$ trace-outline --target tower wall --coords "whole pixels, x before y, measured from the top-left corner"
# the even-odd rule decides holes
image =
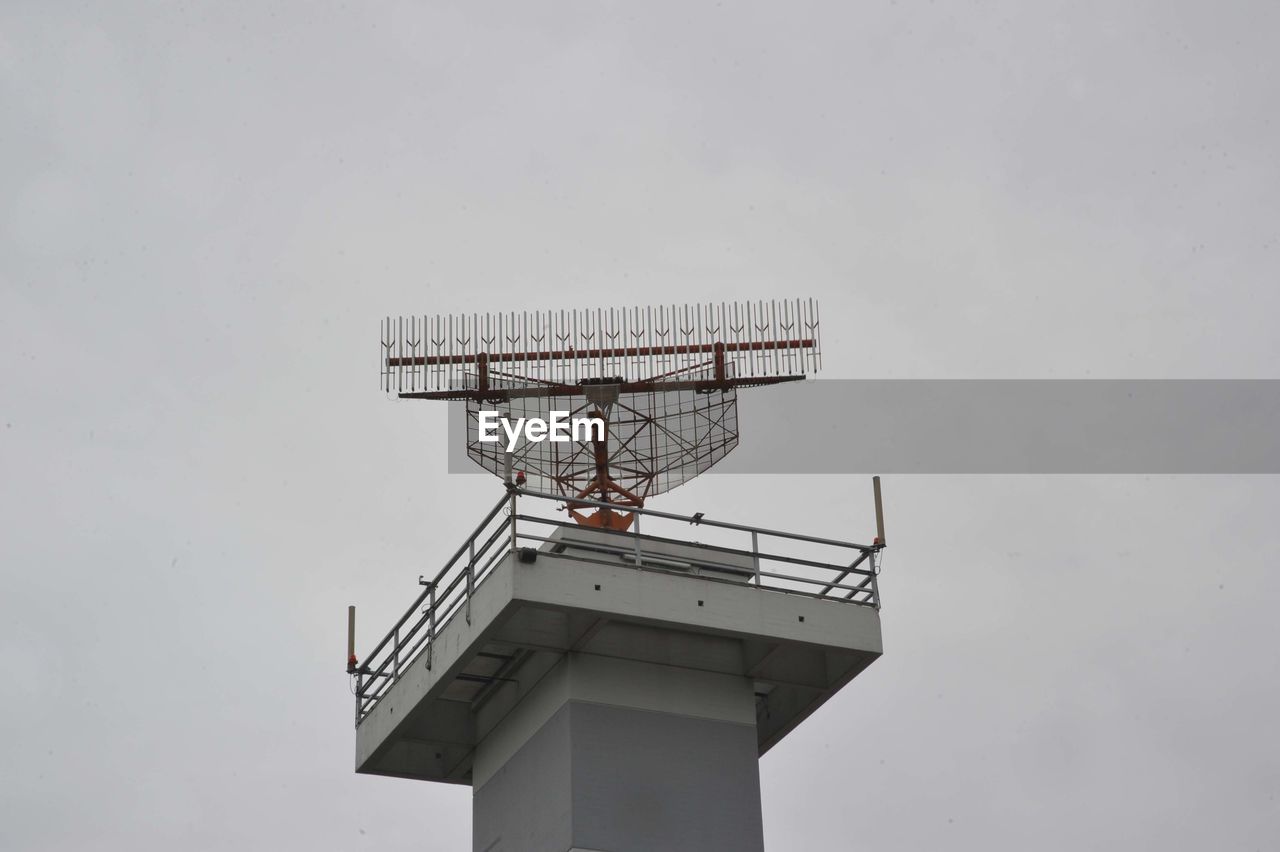
[[[472,848],[478,852],[566,852],[570,850],[698,852],[753,852],[763,849],[754,695],[748,679],[573,652],[545,676],[533,692],[477,745]]]

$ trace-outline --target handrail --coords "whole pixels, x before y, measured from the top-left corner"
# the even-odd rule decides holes
[[[582,506],[596,507],[672,520],[682,521],[695,525],[708,526],[748,532],[756,531],[760,534],[839,547],[846,547],[866,551],[879,550],[877,546],[824,538],[708,519],[704,516],[687,516],[639,507],[626,506],[622,511],[617,504],[586,498],[571,497],[515,487],[512,492],[520,496],[528,496],[571,504],[575,507]]]
[[[639,570],[697,577],[709,581],[742,585],[773,593],[791,594],[880,609],[877,557],[882,544],[868,545],[751,526],[628,506],[625,511],[650,518],[749,534],[749,549],[653,535],[647,522],[642,536],[638,516],[631,531],[599,530],[548,517],[517,512],[517,498],[526,497],[581,507],[620,508],[597,500],[569,497],[508,486],[506,492],[430,581],[418,577],[424,587],[407,610],[354,670],[357,726],[409,668],[425,656],[426,667],[431,669],[433,647],[437,636],[461,610],[470,624],[472,598],[502,558],[526,546],[564,545],[549,554],[584,564],[628,565]],[[761,538],[772,538],[843,550],[847,561],[829,562],[761,550]],[[548,526],[561,530],[589,530],[618,536],[617,546],[598,540],[594,543],[554,531],[542,536],[525,524]],[[650,545],[673,545],[679,550],[657,551],[641,548],[642,541]],[[505,508],[508,513],[498,524],[492,523]],[[737,562],[717,559],[736,556]]]
[[[411,663],[425,646],[430,664],[431,645],[440,629],[457,610],[459,604],[470,599],[470,588],[460,596],[456,593],[468,572],[459,570],[451,579],[448,574],[456,568],[464,555],[469,555],[465,565],[474,570],[475,561],[485,556],[499,538],[501,532],[513,522],[506,517],[491,534],[487,529],[496,516],[513,502],[511,496],[504,496],[486,515],[478,526],[430,581],[419,579],[424,588],[411,605],[355,670],[356,686],[356,724],[360,722],[371,708],[400,676],[405,664]],[[421,613],[408,629],[403,629],[420,609]],[[477,541],[484,541],[480,547],[476,548]]]
[[[400,627],[407,621],[409,617],[429,596],[431,586],[439,583],[447,572],[468,548],[476,533],[465,542],[430,583],[423,583],[426,587],[406,612],[369,654],[366,659],[374,659],[382,650],[388,641],[392,639]],[[477,528],[477,533],[500,511],[509,503],[509,499],[504,496],[485,517]]]
[[[691,542],[646,534],[644,537],[647,541],[668,543],[724,553],[743,554],[743,550],[712,544]],[[758,551],[758,556],[763,559],[819,568],[830,568],[831,564]],[[867,559],[874,549],[868,547],[853,564],[839,568],[843,572],[869,576],[872,572],[866,569],[860,569],[856,567]],[[518,519],[572,529],[581,528],[578,524],[558,521],[526,515],[517,515]],[[811,542],[834,546],[838,546],[832,540],[820,539],[806,539]],[[842,543],[839,545],[859,550],[863,546],[850,543]],[[631,539],[633,534],[622,532],[617,533]],[[536,538],[522,534],[521,537]],[[765,530],[756,530],[763,534]]]

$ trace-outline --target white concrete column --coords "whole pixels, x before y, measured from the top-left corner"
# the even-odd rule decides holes
[[[473,849],[477,852],[654,852],[760,852],[763,848],[754,696],[751,681],[744,677],[580,653],[569,653],[477,744],[473,775]]]

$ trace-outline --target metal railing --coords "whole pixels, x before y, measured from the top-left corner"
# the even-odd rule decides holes
[[[424,589],[378,644],[366,655],[364,663],[354,668],[356,704],[355,717],[357,726],[418,656],[424,656],[427,670],[433,665],[433,644],[441,629],[461,610],[469,624],[471,617],[471,601],[475,589],[502,557],[515,549],[515,491],[501,499],[437,574],[430,580],[420,576],[419,583]]]
[[[445,626],[460,613],[470,624],[472,596],[502,558],[522,548],[537,548],[543,554],[590,564],[629,565],[637,570],[696,577],[715,582],[754,586],[763,591],[800,595],[880,609],[876,557],[883,544],[866,545],[707,519],[702,513],[688,516],[647,509],[626,508],[634,514],[631,529],[625,532],[583,527],[573,522],[518,512],[517,497],[565,504],[565,496],[511,488],[432,579],[418,578],[424,590],[360,664],[348,667],[355,680],[355,721],[357,726],[412,664],[433,665],[433,643]],[[704,543],[688,541],[689,525],[725,541]],[[572,506],[619,509],[616,505],[576,498]],[[682,537],[665,537],[658,532],[667,524],[680,524]],[[783,541],[793,553],[774,552]]]

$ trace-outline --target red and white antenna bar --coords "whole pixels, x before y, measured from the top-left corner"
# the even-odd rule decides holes
[[[549,394],[594,381],[620,380],[623,392],[675,388],[709,389],[797,380],[820,369],[821,356],[818,309],[815,299],[554,311],[386,317],[381,328],[381,383],[383,391],[418,398],[490,398],[513,393],[494,391],[498,387],[517,390],[518,395]]]

